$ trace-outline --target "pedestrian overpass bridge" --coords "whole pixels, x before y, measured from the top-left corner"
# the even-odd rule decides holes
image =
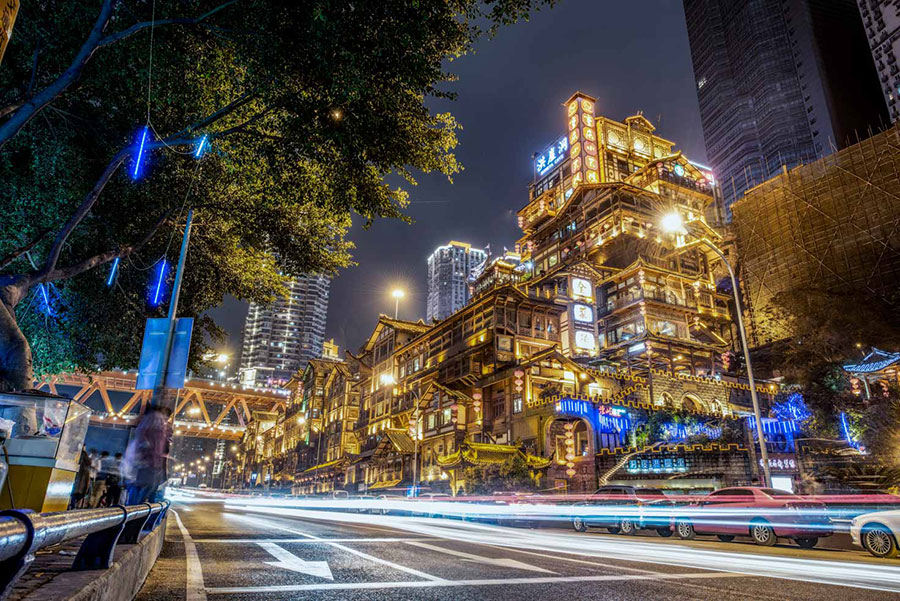
[[[176,405],[172,417],[175,435],[231,440],[241,439],[254,411],[274,411],[283,410],[289,394],[286,389],[252,388],[233,383],[200,378],[190,378],[185,381],[185,386],[177,391]],[[104,427],[121,427],[136,424],[139,417],[144,413],[152,395],[152,390],[135,390],[136,372],[117,372],[79,373],[66,373],[48,376],[34,383],[36,389],[67,397],[92,409],[91,425]]]

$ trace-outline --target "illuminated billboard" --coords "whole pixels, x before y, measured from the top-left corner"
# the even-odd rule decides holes
[[[567,136],[564,136],[549,146],[535,158],[534,167],[536,172],[539,176],[543,176],[553,168],[562,163],[568,153],[569,148]]]

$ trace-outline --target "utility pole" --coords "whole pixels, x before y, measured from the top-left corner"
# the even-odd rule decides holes
[[[174,341],[176,322],[176,317],[184,269],[191,230],[193,213],[193,207],[188,211],[172,294],[168,308],[167,321],[167,331],[163,357],[158,371],[151,401],[151,406],[161,407],[169,403],[165,396],[165,382],[169,364],[169,358]],[[174,411],[175,406],[171,407]]]

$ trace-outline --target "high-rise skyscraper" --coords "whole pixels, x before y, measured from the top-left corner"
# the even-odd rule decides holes
[[[284,383],[299,369],[303,368],[308,360],[322,355],[328,305],[329,280],[326,276],[308,275],[291,280],[288,285],[288,294],[266,307],[251,302],[244,327],[240,369],[240,383],[250,386],[277,386]]]
[[[483,262],[487,256],[484,250],[472,248],[470,244],[452,241],[447,244],[439,247],[427,258],[428,272],[428,290],[426,320],[440,320],[445,319],[465,305],[469,299],[468,278],[473,269]]]
[[[776,175],[782,167],[811,162],[868,135],[887,123],[887,111],[880,100],[874,64],[867,55],[865,34],[855,0],[683,0],[708,160],[722,189],[726,209],[748,189]]]
[[[883,96],[888,106],[891,121],[897,121],[900,117],[900,46],[900,7],[895,0],[857,0],[866,34],[879,77]]]

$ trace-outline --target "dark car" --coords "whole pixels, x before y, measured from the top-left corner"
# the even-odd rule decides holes
[[[661,489],[609,485],[601,487],[586,500],[572,505],[581,508],[591,508],[586,511],[580,511],[572,517],[572,526],[576,531],[583,532],[590,527],[604,527],[611,533],[630,535],[641,529],[653,530],[663,537],[671,536],[671,510],[674,504]]]
[[[776,489],[759,487],[732,487],[718,490],[689,505],[679,508],[672,521],[672,529],[683,539],[691,539],[697,534],[715,534],[722,542],[730,542],[738,535],[749,536],[759,545],[768,546],[774,545],[779,537],[792,538],[801,548],[813,548],[820,538],[833,534],[833,526],[823,503],[810,501],[792,493]]]

